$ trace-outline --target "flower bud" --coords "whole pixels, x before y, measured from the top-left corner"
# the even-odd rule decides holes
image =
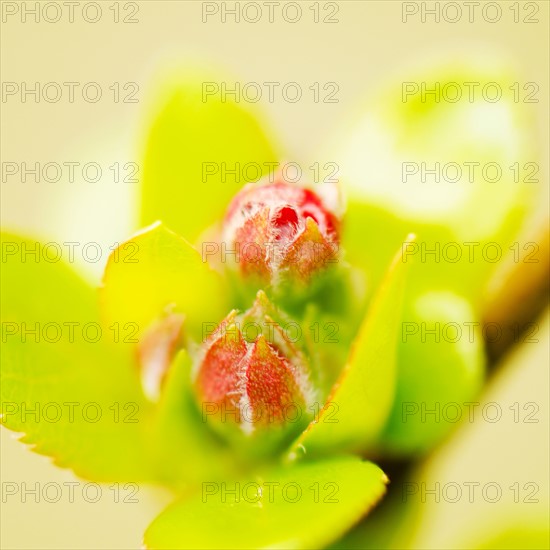
[[[272,306],[264,293],[260,291],[252,308],[243,314],[233,311],[223,320],[214,332],[205,342],[195,382],[198,397],[202,405],[203,419],[225,434],[239,432],[249,436],[258,432],[287,434],[298,429],[308,422],[308,410],[312,403],[314,392],[310,383],[309,368],[304,354],[289,338],[285,331],[281,313]]]
[[[170,312],[157,319],[147,328],[136,347],[137,359],[143,391],[147,398],[152,401],[158,401],[170,366],[177,353],[183,346],[183,331],[184,315]]]
[[[275,286],[283,280],[299,281],[306,283],[317,273],[336,261],[339,242],[339,221],[335,215],[327,209],[320,197],[312,190],[289,184],[282,180],[261,185],[251,183],[235,196],[228,209],[224,224],[223,240],[229,251],[236,251],[235,257],[241,274]]]

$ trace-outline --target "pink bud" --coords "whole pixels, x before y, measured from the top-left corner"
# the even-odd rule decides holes
[[[176,354],[183,346],[183,330],[184,316],[177,313],[168,313],[153,322],[144,333],[136,348],[142,386],[145,394],[150,400],[157,401],[160,397],[162,388],[170,366]]]
[[[305,356],[294,343],[290,341],[279,323],[273,319],[281,316],[271,305],[263,292],[259,292],[254,306],[244,314],[230,313],[205,343],[195,383],[199,399],[206,411],[220,423],[236,425],[246,434],[252,434],[260,427],[281,427],[287,424],[303,424],[307,419],[307,410],[312,398],[313,391],[310,384],[308,369]]]
[[[336,261],[339,242],[339,219],[328,210],[319,196],[311,190],[279,181],[274,183],[262,184],[250,184],[235,196],[229,207],[225,218],[223,239],[228,251],[236,251],[236,255],[227,257],[226,261],[237,261],[238,268],[244,276],[252,276],[263,282],[275,284],[285,279],[307,283],[314,275]]]

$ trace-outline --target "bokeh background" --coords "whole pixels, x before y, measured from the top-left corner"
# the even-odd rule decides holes
[[[336,82],[339,88],[337,103],[262,101],[257,106],[288,158],[307,164],[332,160],[322,157],[326,144],[345,135],[347,123],[368,95],[418,66],[459,54],[473,58],[497,55],[517,71],[520,81],[539,84],[538,103],[531,105],[536,117],[534,133],[541,150],[541,206],[533,218],[544,219],[548,217],[549,2],[536,2],[538,23],[515,23],[510,2],[494,2],[502,7],[502,20],[491,23],[478,16],[471,23],[465,14],[458,23],[422,21],[419,14],[402,22],[402,1],[354,0],[333,2],[338,8],[338,24],[314,23],[311,2],[301,2],[304,16],[292,25],[277,15],[274,22],[221,22],[219,16],[202,23],[203,2],[192,0],[119,2],[121,18],[138,8],[134,16],[138,23],[113,23],[112,1],[100,2],[103,17],[96,23],[85,23],[77,6],[73,23],[65,14],[57,23],[22,21],[21,12],[9,15],[5,4],[26,4],[2,2],[1,73],[2,82],[99,82],[106,98],[94,104],[80,100],[52,103],[2,96],[1,156],[3,162],[97,162],[104,168],[116,162],[139,162],[157,77],[166,67],[187,63],[221,69],[229,80],[244,82],[297,81],[305,90],[315,82]],[[482,399],[504,403],[536,402],[540,408],[538,424],[515,424],[512,415],[495,425],[480,421],[462,426],[458,435],[435,454],[425,479],[433,481],[495,480],[503,486],[534,481],[539,485],[538,504],[468,502],[424,504],[412,548],[464,548],[480,542],[493,529],[494,518],[525,518],[539,525],[549,512],[548,365],[548,320],[546,315],[540,325],[539,342],[525,346],[508,357]],[[100,242],[107,247],[128,237],[136,222],[137,184],[111,181],[36,183],[31,178],[26,182],[2,181],[2,227],[50,241]],[[144,528],[170,499],[170,494],[141,486],[137,503],[114,503],[107,487],[100,502],[91,504],[77,497],[73,504],[64,499],[55,504],[2,496],[1,548],[139,548]],[[76,479],[70,473],[54,468],[46,458],[31,454],[6,430],[1,430],[1,482],[60,483]],[[137,103],[114,103],[109,85],[134,81],[139,88]],[[98,283],[104,261],[96,263],[80,262],[79,268],[93,282]]]

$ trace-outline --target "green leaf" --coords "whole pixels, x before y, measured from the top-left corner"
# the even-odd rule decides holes
[[[41,255],[36,262],[31,256],[22,255],[21,251],[44,247],[40,243],[3,233],[2,238],[3,261],[2,272],[2,354],[1,383],[2,424],[12,430],[24,433],[22,441],[32,445],[36,452],[52,457],[55,464],[73,469],[80,476],[101,481],[118,480],[138,481],[152,478],[146,434],[146,428],[149,409],[132,368],[128,344],[114,343],[114,332],[102,330],[98,321],[95,292],[64,264],[47,262]]]
[[[461,242],[501,240],[502,233],[508,234],[511,225],[516,230],[536,199],[536,183],[534,177],[528,185],[523,177],[517,177],[509,167],[535,161],[539,156],[536,144],[536,118],[528,105],[514,100],[514,94],[510,91],[497,101],[490,101],[479,91],[469,97],[465,89],[457,101],[442,101],[447,87],[456,89],[456,82],[495,83],[504,90],[509,90],[509,82],[516,82],[518,77],[511,66],[499,59],[470,61],[452,57],[439,66],[419,67],[390,81],[355,112],[351,124],[346,125],[346,135],[334,135],[335,146],[331,157],[339,163],[341,176],[348,186],[348,195],[383,208],[403,219],[448,227]],[[420,82],[438,83],[442,94],[435,94],[421,90]]]
[[[393,455],[405,455],[425,452],[434,446],[456,425],[452,421],[459,413],[463,417],[468,412],[462,404],[470,402],[478,393],[483,382],[485,364],[480,323],[470,304],[462,298],[451,292],[430,292],[407,300],[398,349],[398,373],[395,400],[380,443],[384,451]],[[448,416],[451,421],[443,421]]]
[[[148,133],[144,161],[141,212],[141,224],[149,224],[159,219],[193,242],[211,225],[220,221],[231,198],[243,185],[269,171],[265,163],[277,161],[277,156],[255,117],[240,104],[231,99],[223,100],[220,93],[203,96],[203,84],[212,87],[220,83],[220,78],[214,78],[210,75],[185,73],[176,76],[164,86],[160,93],[159,110]],[[225,173],[237,169],[237,174]]]
[[[397,345],[400,332],[400,321],[406,271],[409,264],[401,261],[401,250],[396,256],[361,325],[352,348],[348,361],[322,410],[297,441],[291,451],[290,458],[298,457],[299,452],[312,453],[334,449],[364,449],[373,443],[383,428],[392,405],[396,380]],[[410,236],[406,239],[412,242],[414,237]]]
[[[450,290],[467,298],[475,304],[482,304],[486,298],[487,288],[486,284],[495,270],[495,266],[501,266],[507,256],[511,256],[512,245],[515,239],[512,227],[506,237],[503,232],[498,240],[488,241],[467,242],[458,240],[449,228],[441,224],[432,224],[400,217],[388,210],[350,198],[346,214],[346,223],[342,246],[346,251],[346,257],[351,264],[361,268],[369,287],[376,288],[384,276],[384,267],[391,259],[396,248],[403,245],[402,236],[408,232],[412,232],[417,236],[416,243],[405,251],[407,261],[412,261],[408,277],[407,287],[418,294],[435,290],[445,291]],[[484,254],[493,259],[492,253],[500,249],[502,253],[502,260],[494,262],[485,260]]]
[[[2,423],[11,430],[24,433],[21,441],[31,445],[35,452],[52,457],[56,465],[72,469],[78,476],[99,481],[123,480],[136,482],[152,480],[156,474],[150,468],[147,434],[147,419],[150,408],[143,399],[135,378],[130,371],[128,361],[118,360],[100,344],[76,343],[70,344],[24,343],[9,340],[2,348]]]
[[[420,261],[412,267],[409,280],[420,292],[445,288],[471,298],[476,304],[484,302],[485,284],[502,262],[492,260],[499,253],[508,254],[542,191],[536,177],[528,178],[524,172],[539,165],[536,122],[531,106],[516,101],[508,83],[519,80],[513,69],[500,59],[478,60],[449,58],[443,65],[419,67],[390,81],[353,111],[341,134],[334,133],[326,157],[337,161],[349,201],[342,245],[351,264],[365,267],[367,284],[376,286],[401,234],[411,232],[417,234],[417,249],[410,251],[431,269],[420,269]],[[482,86],[469,98],[465,86],[458,101],[442,101],[446,90],[457,89],[456,82],[477,82]],[[494,83],[509,91],[497,102],[487,101],[480,90],[487,83]],[[437,83],[442,94],[422,92],[424,83]]]
[[[548,528],[548,521],[546,521],[546,526],[542,525],[537,529],[521,524],[511,526],[509,525],[503,527],[501,532],[495,535],[489,540],[485,540],[474,548],[477,550],[489,550],[497,548],[503,550],[544,550],[550,547],[550,534]]]
[[[232,450],[213,436],[195,403],[191,381],[192,362],[186,350],[181,350],[171,365],[159,405],[155,415],[155,430],[151,437],[150,444],[158,449],[156,471],[166,485],[181,487],[204,480],[220,479],[235,474],[236,464]]]
[[[386,476],[377,466],[354,457],[340,457],[318,462],[298,463],[291,467],[279,469],[255,479],[227,480],[224,484],[204,483],[200,491],[167,508],[151,525],[145,535],[145,546],[151,549],[168,549],[289,548],[294,549],[321,548],[339,537],[355,523],[378,501],[385,491]],[[237,488],[237,498],[229,493]]]
[[[93,291],[70,267],[59,259],[60,244],[51,242],[49,247],[43,243],[30,239],[26,239],[14,234],[2,232],[0,236],[2,247],[2,277],[0,277],[1,291],[1,310],[2,320],[24,321],[28,319],[35,322],[86,321],[97,316],[97,300]]]
[[[116,321],[122,326],[131,323],[138,326],[141,333],[155,320],[168,311],[184,313],[185,317],[185,330],[189,329],[196,338],[200,340],[203,322],[217,323],[228,311],[220,276],[209,268],[198,252],[184,239],[160,223],[143,230],[111,254],[105,271],[101,293],[102,315],[109,326]]]

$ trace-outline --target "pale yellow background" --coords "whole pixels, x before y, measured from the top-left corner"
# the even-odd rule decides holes
[[[109,2],[101,2],[104,17],[96,24],[85,23],[77,14],[75,23],[21,23],[19,16],[10,17],[1,30],[1,69],[3,81],[63,81],[100,82],[106,95],[112,82],[137,82],[140,88],[138,104],[114,104],[110,98],[93,105],[80,100],[55,104],[25,102],[10,97],[2,106],[1,154],[3,162],[96,161],[106,167],[115,162],[139,161],[141,130],[151,84],[160,67],[167,63],[196,59],[223,68],[241,82],[296,81],[306,90],[314,82],[336,81],[340,88],[338,104],[326,104],[305,100],[295,104],[262,102],[261,107],[288,157],[305,162],[328,162],[317,153],[365,94],[381,85],[384,80],[427,60],[460,52],[500,54],[518,69],[521,80],[537,82],[540,87],[537,112],[544,184],[548,179],[548,2],[539,2],[538,24],[514,24],[509,2],[499,2],[504,10],[501,22],[490,24],[478,17],[476,23],[421,23],[417,15],[406,24],[401,23],[401,1],[339,1],[339,24],[313,24],[310,2],[304,2],[303,19],[292,25],[277,18],[276,23],[201,23],[201,1],[139,1],[138,24],[113,24]],[[2,226],[60,241],[99,241],[108,245],[129,235],[134,220],[133,197],[137,187],[131,184],[41,183],[12,184],[2,184]],[[24,504],[12,496],[2,507],[2,548],[139,548],[143,529],[169,499],[168,495],[143,488],[138,495],[139,504],[114,504],[107,489],[98,504],[75,502]],[[517,470],[529,469],[529,476],[543,487],[548,487],[548,341],[541,335],[541,344],[532,346],[520,361],[526,368],[500,380],[499,394],[502,401],[541,402],[541,423],[527,427],[500,423],[496,429],[471,424],[458,452],[468,460],[453,459],[444,476],[492,476],[504,484],[518,480]],[[60,482],[72,479],[71,474],[53,468],[45,458],[32,455],[2,429],[2,481]],[[461,545],[459,534],[466,536],[470,520],[479,513],[472,507],[451,510],[441,505],[419,535],[418,547]],[[80,267],[96,282],[102,265],[84,264]],[[539,513],[547,509],[548,491],[544,488]],[[461,474],[452,468],[467,468]]]

